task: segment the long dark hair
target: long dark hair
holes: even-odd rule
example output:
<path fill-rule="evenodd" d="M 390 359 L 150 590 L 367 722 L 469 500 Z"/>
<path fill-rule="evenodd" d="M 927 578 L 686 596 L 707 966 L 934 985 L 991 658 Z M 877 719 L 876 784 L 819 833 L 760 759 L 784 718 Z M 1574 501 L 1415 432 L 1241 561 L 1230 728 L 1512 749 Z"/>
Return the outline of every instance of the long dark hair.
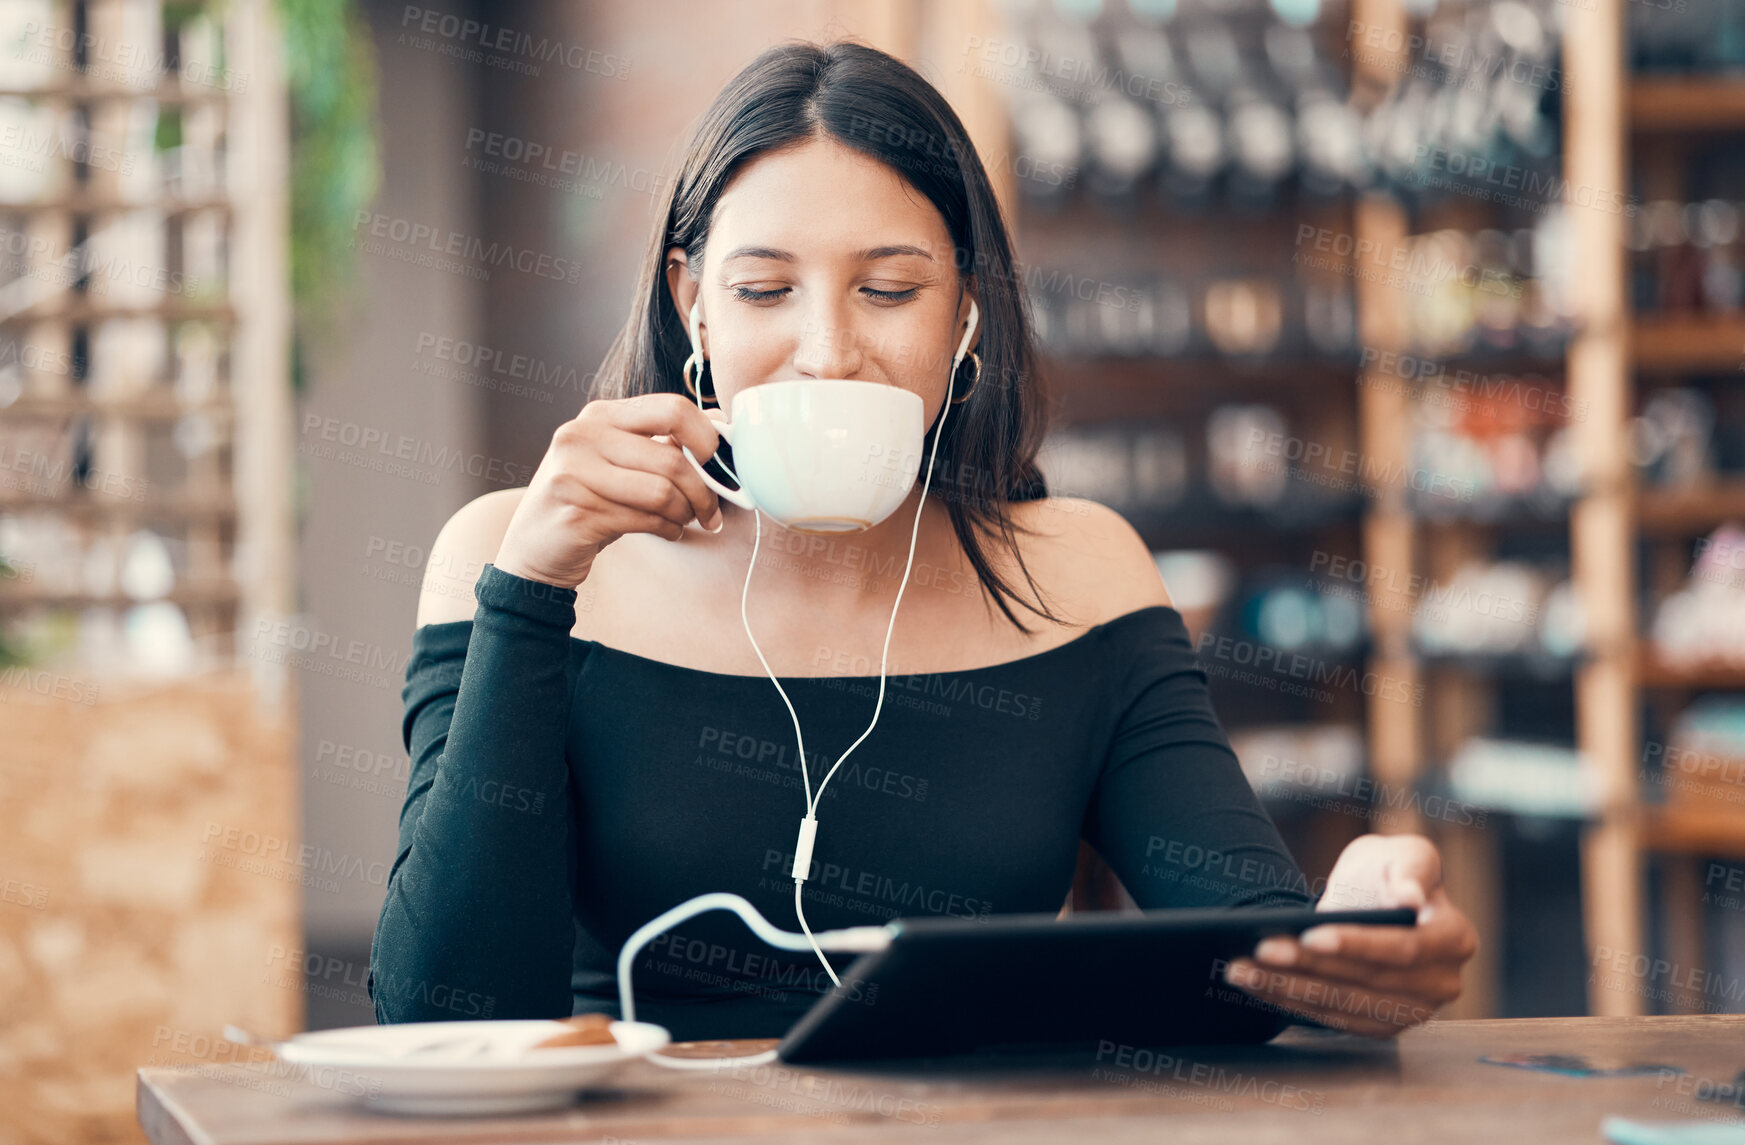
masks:
<path fill-rule="evenodd" d="M 1030 632 L 1009 607 L 1008 598 L 1048 620 L 1057 621 L 1022 558 L 1008 503 L 1044 498 L 1047 486 L 1034 460 L 1046 428 L 1046 400 L 1037 383 L 1035 346 L 1003 219 L 984 168 L 960 121 L 944 98 L 918 72 L 884 52 L 852 41 L 822 45 L 794 41 L 768 49 L 730 81 L 705 113 L 690 143 L 646 255 L 631 314 L 602 364 L 593 396 L 615 398 L 660 391 L 685 393 L 680 372 L 690 345 L 662 269 L 668 248 L 685 249 L 692 274 L 699 273 L 713 210 L 727 183 L 747 161 L 766 153 L 826 135 L 895 169 L 941 213 L 951 236 L 959 273 L 974 275 L 981 318 L 978 352 L 982 368 L 968 397 L 947 417 L 929 490 L 944 499 L 955 533 L 985 592 L 1019 631 Z M 1022 599 L 989 562 L 983 539 L 995 537 L 1011 552 L 1037 603 Z"/>

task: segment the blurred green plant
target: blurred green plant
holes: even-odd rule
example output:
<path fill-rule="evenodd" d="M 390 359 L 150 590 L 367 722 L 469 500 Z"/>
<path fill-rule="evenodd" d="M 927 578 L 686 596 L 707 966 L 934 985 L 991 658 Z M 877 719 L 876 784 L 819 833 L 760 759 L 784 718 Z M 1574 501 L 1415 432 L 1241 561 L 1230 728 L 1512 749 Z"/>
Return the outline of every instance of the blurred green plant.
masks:
<path fill-rule="evenodd" d="M 344 310 L 355 283 L 355 261 L 351 247 L 356 212 L 374 199 L 381 176 L 376 116 L 377 74 L 369 29 L 351 0 L 277 0 L 291 117 L 290 254 L 291 289 L 297 333 L 293 344 L 292 383 L 300 391 L 304 384 L 302 343 L 325 336 Z"/>
<path fill-rule="evenodd" d="M 183 139 L 183 126 L 180 108 L 171 106 L 160 107 L 154 135 L 154 147 L 160 151 L 169 151 L 181 146 Z"/>
<path fill-rule="evenodd" d="M 29 659 L 26 649 L 19 643 L 13 633 L 7 630 L 8 626 L 0 625 L 0 667 L 7 667 L 27 663 Z M 24 571 L 7 560 L 4 556 L 0 556 L 0 581 L 10 581 L 23 579 Z"/>

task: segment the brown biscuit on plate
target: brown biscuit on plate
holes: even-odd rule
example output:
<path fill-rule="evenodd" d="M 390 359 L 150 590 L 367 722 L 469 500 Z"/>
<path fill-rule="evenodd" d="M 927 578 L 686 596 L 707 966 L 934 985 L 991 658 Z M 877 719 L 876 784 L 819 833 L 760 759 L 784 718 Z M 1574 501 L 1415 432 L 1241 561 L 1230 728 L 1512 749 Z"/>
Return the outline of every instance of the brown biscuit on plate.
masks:
<path fill-rule="evenodd" d="M 561 1020 L 561 1024 L 569 1028 L 534 1044 L 533 1049 L 616 1044 L 610 1028 L 613 1019 L 601 1013 L 588 1013 Z"/>

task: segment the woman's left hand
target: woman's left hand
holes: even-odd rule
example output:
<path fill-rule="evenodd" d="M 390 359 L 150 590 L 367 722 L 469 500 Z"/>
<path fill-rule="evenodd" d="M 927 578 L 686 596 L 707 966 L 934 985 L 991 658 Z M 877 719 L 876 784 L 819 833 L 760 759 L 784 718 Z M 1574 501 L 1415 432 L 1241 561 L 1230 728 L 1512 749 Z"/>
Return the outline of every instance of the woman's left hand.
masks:
<path fill-rule="evenodd" d="M 1440 1007 L 1459 997 L 1461 968 L 1478 951 L 1477 929 L 1448 898 L 1442 885 L 1440 855 L 1430 840 L 1418 835 L 1371 835 L 1352 840 L 1335 863 L 1317 910 L 1411 906 L 1417 910 L 1416 924 L 1411 927 L 1334 924 L 1313 927 L 1296 938 L 1276 936 L 1262 940 L 1251 959 L 1235 958 L 1225 970 L 1225 980 L 1253 996 L 1332 1028 L 1385 1039 L 1429 1020 Z"/>

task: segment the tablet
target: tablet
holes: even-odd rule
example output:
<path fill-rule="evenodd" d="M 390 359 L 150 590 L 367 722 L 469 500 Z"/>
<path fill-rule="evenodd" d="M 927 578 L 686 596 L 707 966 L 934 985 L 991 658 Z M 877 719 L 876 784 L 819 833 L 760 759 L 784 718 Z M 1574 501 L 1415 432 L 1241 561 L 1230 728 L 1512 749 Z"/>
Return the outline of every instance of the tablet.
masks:
<path fill-rule="evenodd" d="M 1095 912 L 1059 918 L 1053 914 L 995 915 L 985 920 L 933 917 L 892 919 L 891 939 L 883 949 L 863 954 L 786 1034 L 776 1053 L 792 1064 L 1091 1049 L 1104 1043 L 1144 1046 L 1263 1042 L 1282 1030 L 1291 1017 L 1222 981 L 1226 961 L 1248 955 L 1262 938 L 1331 923 L 1412 926 L 1417 915 L 1410 908 L 1338 911 L 1294 907 Z"/>

